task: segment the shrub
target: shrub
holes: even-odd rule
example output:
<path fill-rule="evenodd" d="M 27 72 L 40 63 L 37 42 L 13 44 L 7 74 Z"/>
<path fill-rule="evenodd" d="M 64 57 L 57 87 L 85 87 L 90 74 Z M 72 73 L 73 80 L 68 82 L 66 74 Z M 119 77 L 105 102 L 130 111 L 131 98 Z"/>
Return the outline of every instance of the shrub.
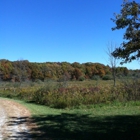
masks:
<path fill-rule="evenodd" d="M 100 80 L 100 76 L 96 75 L 95 74 L 92 78 L 92 80 Z"/>
<path fill-rule="evenodd" d="M 85 77 L 84 76 L 80 76 L 79 79 L 79 81 L 84 81 L 85 79 Z"/>
<path fill-rule="evenodd" d="M 112 76 L 110 75 L 105 75 L 105 77 L 104 75 L 102 79 L 105 80 L 112 80 Z"/>

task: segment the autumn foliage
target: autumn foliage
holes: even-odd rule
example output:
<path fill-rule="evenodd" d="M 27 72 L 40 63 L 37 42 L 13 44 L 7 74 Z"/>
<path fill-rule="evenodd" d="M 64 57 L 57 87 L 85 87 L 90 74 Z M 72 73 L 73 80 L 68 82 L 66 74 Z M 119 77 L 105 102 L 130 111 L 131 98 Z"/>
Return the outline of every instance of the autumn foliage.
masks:
<path fill-rule="evenodd" d="M 81 64 L 77 62 L 72 63 L 64 62 L 54 62 L 36 63 L 32 63 L 27 60 L 14 61 L 14 62 L 7 60 L 4 59 L 0 60 L 0 79 L 3 81 L 8 81 L 19 82 L 28 80 L 29 81 L 34 81 L 39 80 L 44 81 L 50 79 L 58 81 L 78 80 L 93 79 L 93 77 L 98 76 L 101 78 L 107 75 L 111 74 L 111 68 L 102 64 L 98 63 L 83 63 Z M 120 73 L 124 75 L 127 75 L 128 73 L 128 69 L 124 67 L 122 67 L 116 69 L 118 73 Z"/>

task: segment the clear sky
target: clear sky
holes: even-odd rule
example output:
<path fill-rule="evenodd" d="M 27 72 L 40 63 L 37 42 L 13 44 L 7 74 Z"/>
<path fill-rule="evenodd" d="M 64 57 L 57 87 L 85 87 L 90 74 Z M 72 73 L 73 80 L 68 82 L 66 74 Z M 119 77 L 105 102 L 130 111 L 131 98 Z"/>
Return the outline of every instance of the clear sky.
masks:
<path fill-rule="evenodd" d="M 109 19 L 113 17 L 113 13 L 120 13 L 120 6 L 123 0 L 0 0 L 0 59 L 7 59 L 11 61 L 22 59 L 32 62 L 71 62 L 69 63 L 77 62 L 81 63 L 90 62 L 96 62 L 101 63 L 107 65 L 108 56 L 105 51 L 107 47 L 108 42 L 113 42 L 118 45 L 122 43 L 123 31 L 113 31 L 110 29 L 116 25 Z M 140 69 L 140 64 L 136 61 L 126 65 L 129 69 Z M 139 2 L 139 0 L 136 1 Z"/>

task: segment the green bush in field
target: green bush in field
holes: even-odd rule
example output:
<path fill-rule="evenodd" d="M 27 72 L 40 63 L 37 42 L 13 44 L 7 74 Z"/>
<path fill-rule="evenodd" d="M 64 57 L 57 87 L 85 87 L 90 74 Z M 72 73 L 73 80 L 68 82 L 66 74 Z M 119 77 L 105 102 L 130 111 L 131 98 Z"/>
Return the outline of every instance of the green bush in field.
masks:
<path fill-rule="evenodd" d="M 110 75 L 105 75 L 105 77 L 104 75 L 102 79 L 105 80 L 112 80 L 112 76 Z"/>
<path fill-rule="evenodd" d="M 84 75 L 83 77 L 82 75 L 80 78 L 79 76 L 79 81 L 84 81 L 85 79 Z"/>
<path fill-rule="evenodd" d="M 95 80 L 100 80 L 100 76 L 99 75 L 95 75 L 90 79 Z"/>

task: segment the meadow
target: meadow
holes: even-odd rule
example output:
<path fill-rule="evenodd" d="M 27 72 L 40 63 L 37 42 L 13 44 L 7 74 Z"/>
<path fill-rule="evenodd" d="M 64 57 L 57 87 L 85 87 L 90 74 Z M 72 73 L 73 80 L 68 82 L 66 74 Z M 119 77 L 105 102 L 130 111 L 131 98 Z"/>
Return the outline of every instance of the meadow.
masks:
<path fill-rule="evenodd" d="M 39 80 L 35 82 L 29 82 L 31 81 L 19 83 L 18 82 L 12 83 L 14 82 L 1 82 L 0 87 L 0 96 L 5 97 L 17 99 L 24 100 L 28 102 L 33 102 L 37 104 L 45 105 L 54 108 L 70 108 L 77 107 L 83 105 L 90 105 L 103 103 L 105 104 L 109 104 L 115 101 L 120 102 L 135 101 L 140 100 L 140 83 L 139 79 L 129 79 L 121 80 L 117 79 L 116 86 L 113 86 L 113 81 L 111 80 L 96 80 L 74 81 L 70 81 L 58 82 L 50 80 L 48 81 L 43 82 Z"/>
<path fill-rule="evenodd" d="M 58 140 L 91 140 L 96 139 L 100 140 L 107 139 L 114 139 L 118 140 L 123 139 L 136 140 L 140 139 L 140 81 L 137 79 L 126 79 L 124 80 L 117 80 L 116 86 L 114 88 L 112 80 L 102 81 L 104 80 L 71 81 L 57 82 L 52 80 L 43 82 L 39 80 L 35 82 L 25 82 L 19 83 L 5 82 L 1 82 L 0 87 L 0 96 L 8 98 L 13 99 L 18 102 L 29 108 L 32 114 L 31 121 L 36 123 L 39 127 L 33 130 L 33 139 L 37 140 L 42 139 L 51 140 L 49 139 Z M 39 130 L 41 133 L 37 133 Z"/>

